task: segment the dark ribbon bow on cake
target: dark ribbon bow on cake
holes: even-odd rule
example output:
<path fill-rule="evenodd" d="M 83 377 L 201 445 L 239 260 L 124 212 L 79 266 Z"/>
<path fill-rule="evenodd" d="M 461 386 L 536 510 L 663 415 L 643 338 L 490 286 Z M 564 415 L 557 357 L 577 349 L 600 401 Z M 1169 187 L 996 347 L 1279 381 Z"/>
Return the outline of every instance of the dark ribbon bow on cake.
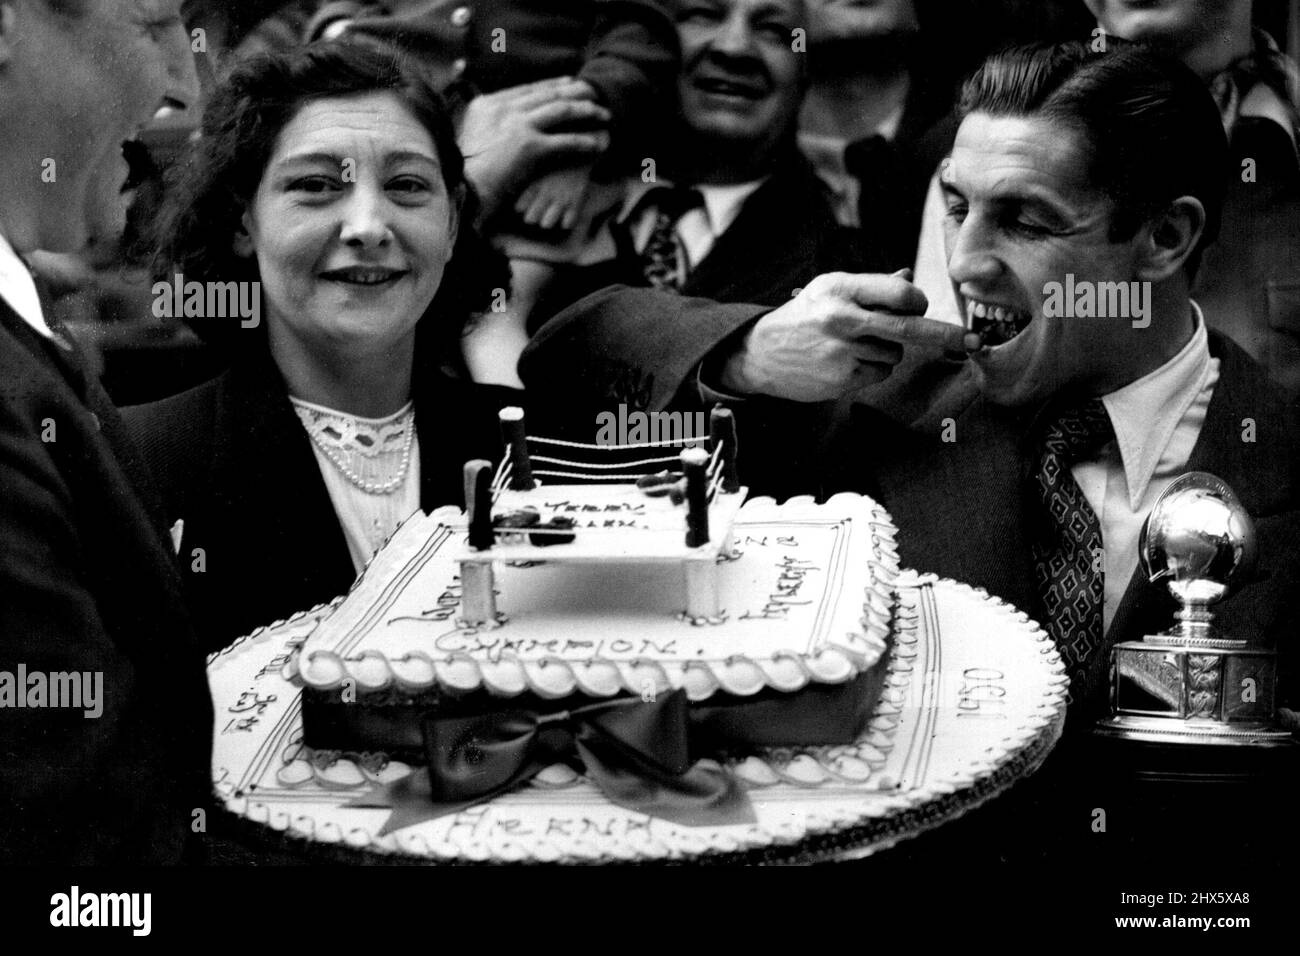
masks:
<path fill-rule="evenodd" d="M 756 822 L 751 804 L 731 774 L 713 760 L 690 761 L 688 742 L 688 703 L 683 691 L 677 690 L 650 701 L 628 697 L 544 715 L 520 709 L 473 716 L 429 715 L 422 724 L 428 766 L 347 804 L 353 807 L 393 808 L 379 835 L 460 811 L 521 786 L 546 767 L 556 763 L 579 763 L 586 776 L 612 803 L 684 826 L 713 826 Z"/>

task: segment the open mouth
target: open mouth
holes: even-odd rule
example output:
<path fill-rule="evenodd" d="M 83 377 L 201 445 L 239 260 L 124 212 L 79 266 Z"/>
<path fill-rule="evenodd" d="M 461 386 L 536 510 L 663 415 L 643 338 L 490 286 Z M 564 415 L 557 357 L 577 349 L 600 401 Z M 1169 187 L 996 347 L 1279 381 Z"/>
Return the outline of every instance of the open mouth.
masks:
<path fill-rule="evenodd" d="M 330 281 L 351 285 L 373 287 L 394 283 L 407 274 L 407 270 L 400 270 L 378 267 L 362 267 L 358 266 L 325 271 L 320 274 L 321 278 Z"/>
<path fill-rule="evenodd" d="M 127 165 L 128 174 L 120 189 L 121 193 L 127 193 L 140 187 L 145 182 L 159 174 L 146 145 L 136 138 L 122 143 L 122 155 Z"/>
<path fill-rule="evenodd" d="M 1009 342 L 1026 329 L 1032 323 L 1032 315 L 1025 311 L 1013 309 L 1009 306 L 977 300 L 965 297 L 966 324 L 968 329 L 980 335 L 984 346 L 995 347 Z"/>
<path fill-rule="evenodd" d="M 735 97 L 751 100 L 760 99 L 767 94 L 766 86 L 760 82 L 750 79 L 741 79 L 713 74 L 696 77 L 694 84 L 700 91 L 713 95 Z"/>

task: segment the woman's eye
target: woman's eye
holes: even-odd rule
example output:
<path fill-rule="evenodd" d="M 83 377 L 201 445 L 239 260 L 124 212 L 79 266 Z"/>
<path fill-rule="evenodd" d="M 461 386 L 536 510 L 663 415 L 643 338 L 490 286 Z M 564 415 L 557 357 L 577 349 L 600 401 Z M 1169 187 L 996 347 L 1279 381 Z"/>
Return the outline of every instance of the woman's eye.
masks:
<path fill-rule="evenodd" d="M 947 218 L 960 222 L 965 220 L 968 211 L 965 204 L 955 203 L 948 206 L 946 210 L 946 214 Z"/>
<path fill-rule="evenodd" d="M 389 182 L 388 189 L 401 193 L 416 195 L 430 190 L 429 183 L 417 177 L 400 177 Z"/>
<path fill-rule="evenodd" d="M 338 189 L 338 185 L 333 179 L 323 176 L 310 176 L 293 180 L 288 187 L 290 191 L 317 194 Z"/>

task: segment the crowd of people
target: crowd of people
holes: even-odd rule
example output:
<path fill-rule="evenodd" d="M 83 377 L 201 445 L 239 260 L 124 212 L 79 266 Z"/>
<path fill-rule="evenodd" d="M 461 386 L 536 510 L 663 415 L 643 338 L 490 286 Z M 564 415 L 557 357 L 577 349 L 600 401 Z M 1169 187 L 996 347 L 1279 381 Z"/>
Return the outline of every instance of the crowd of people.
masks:
<path fill-rule="evenodd" d="M 1256 522 L 1260 566 L 1216 609 L 1222 628 L 1291 657 L 1300 610 L 1300 72 L 1265 28 L 1287 30 L 1284 8 L 1257 0 L 1093 0 L 997 6 L 1028 42 L 1002 48 L 961 4 L 836 0 L 402 0 L 225 5 L 134 0 L 0 0 L 0 495 L 0 672 L 103 672 L 103 715 L 0 703 L 0 862 L 116 863 L 203 861 L 193 813 L 210 805 L 211 708 L 203 662 L 243 634 L 344 593 L 376 550 L 415 510 L 462 503 L 462 463 L 500 455 L 496 410 L 521 404 L 548 432 L 590 442 L 601 411 L 737 408 L 745 481 L 756 495 L 871 493 L 896 517 L 903 563 L 976 585 L 1028 612 L 1052 635 L 1071 676 L 1070 731 L 1105 715 L 1109 647 L 1169 626 L 1173 598 L 1138 569 L 1138 534 L 1158 495 L 1185 471 L 1211 471 L 1231 486 Z M 160 284 L 201 290 L 172 323 L 203 342 L 203 374 L 178 383 L 165 350 L 132 367 L 131 406 L 106 390 L 73 320 L 110 284 L 147 325 Z M 1050 288 L 1133 288 L 1121 312 L 1049 307 Z M 210 307 L 232 288 L 253 290 L 256 319 Z M 161 127 L 185 132 L 166 157 L 137 145 Z"/>

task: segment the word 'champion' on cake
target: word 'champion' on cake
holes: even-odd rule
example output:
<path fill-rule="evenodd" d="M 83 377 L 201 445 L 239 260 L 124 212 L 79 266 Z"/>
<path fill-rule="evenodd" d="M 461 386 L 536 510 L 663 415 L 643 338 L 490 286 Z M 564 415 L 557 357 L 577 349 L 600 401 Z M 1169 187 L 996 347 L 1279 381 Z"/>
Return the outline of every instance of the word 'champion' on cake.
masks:
<path fill-rule="evenodd" d="M 97 719 L 103 714 L 103 672 L 58 672 L 28 671 L 26 665 L 19 663 L 16 672 L 0 671 L 0 709 L 39 708 L 59 708 L 82 709 L 84 718 Z"/>
<path fill-rule="evenodd" d="M 697 445 L 707 440 L 708 434 L 704 413 L 628 411 L 627 404 L 619 404 L 617 413 L 608 411 L 598 413 L 595 421 L 597 428 L 596 445 L 613 446 L 646 443 L 661 443 L 687 445 Z"/>
<path fill-rule="evenodd" d="M 152 314 L 158 318 L 240 318 L 242 328 L 256 328 L 260 323 L 260 310 L 261 304 L 260 281 L 241 282 L 186 281 L 182 273 L 176 273 L 171 282 L 163 280 L 154 283 L 151 290 L 153 297 Z"/>
<path fill-rule="evenodd" d="M 54 893 L 50 899 L 51 906 L 50 925 L 56 927 L 131 927 L 134 936 L 148 936 L 151 931 L 151 892 L 113 893 L 82 893 L 77 885 L 72 885 L 69 893 Z"/>

